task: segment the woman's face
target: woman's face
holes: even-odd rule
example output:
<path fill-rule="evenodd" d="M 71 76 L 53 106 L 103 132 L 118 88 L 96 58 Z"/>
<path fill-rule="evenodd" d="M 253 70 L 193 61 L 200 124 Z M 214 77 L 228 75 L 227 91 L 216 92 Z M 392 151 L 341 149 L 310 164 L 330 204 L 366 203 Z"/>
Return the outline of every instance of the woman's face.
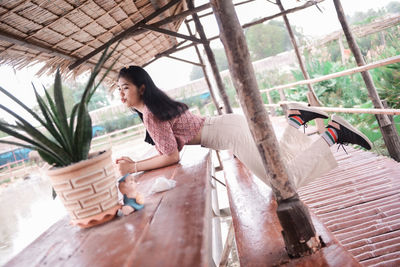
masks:
<path fill-rule="evenodd" d="M 139 108 L 143 105 L 142 94 L 143 96 L 144 87 L 139 88 L 131 82 L 123 77 L 120 77 L 118 81 L 118 89 L 120 94 L 121 102 L 125 104 L 125 105 L 129 107 Z"/>

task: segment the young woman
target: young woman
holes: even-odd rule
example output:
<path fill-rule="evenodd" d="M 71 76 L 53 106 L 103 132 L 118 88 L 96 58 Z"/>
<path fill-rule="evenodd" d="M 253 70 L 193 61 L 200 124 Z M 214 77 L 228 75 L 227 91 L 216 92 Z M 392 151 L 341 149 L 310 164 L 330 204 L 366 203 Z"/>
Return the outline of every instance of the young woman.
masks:
<path fill-rule="evenodd" d="M 127 157 L 122 157 L 116 160 L 121 175 L 155 169 L 179 162 L 179 151 L 186 145 L 199 145 L 217 150 L 231 150 L 238 159 L 259 178 L 268 184 L 268 180 L 258 151 L 244 117 L 237 114 L 228 114 L 207 118 L 195 115 L 190 112 L 186 104 L 175 101 L 169 97 L 155 85 L 148 73 L 139 66 L 131 66 L 120 70 L 118 84 L 121 100 L 126 106 L 135 110 L 142 119 L 147 132 L 146 141 L 155 145 L 159 155 L 144 160 L 134 161 Z M 298 128 L 316 118 L 328 118 L 327 114 L 307 106 L 293 103 L 288 105 L 289 114 L 288 123 L 280 140 L 281 154 L 286 164 L 288 171 L 292 173 L 294 186 L 299 187 L 308 183 L 337 166 L 336 162 L 329 147 L 336 143 L 341 144 L 357 144 L 367 149 L 371 149 L 371 142 L 360 132 L 339 116 L 333 116 L 321 138 L 314 140 L 302 133 Z"/>

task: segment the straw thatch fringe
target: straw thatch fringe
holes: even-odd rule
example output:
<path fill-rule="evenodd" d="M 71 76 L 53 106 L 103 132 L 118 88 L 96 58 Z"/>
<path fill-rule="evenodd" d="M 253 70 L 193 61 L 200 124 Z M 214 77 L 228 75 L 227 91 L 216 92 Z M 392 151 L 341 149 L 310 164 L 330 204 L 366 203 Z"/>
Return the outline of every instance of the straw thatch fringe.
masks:
<path fill-rule="evenodd" d="M 59 66 L 64 76 L 73 78 L 82 73 L 92 68 L 101 53 L 97 54 L 82 65 L 74 69 L 71 74 L 67 67 L 76 60 L 81 58 L 140 21 L 171 1 L 165 0 L 59 0 L 52 1 L 44 0 L 29 1 L 25 0 L 16 0 L 14 1 L 0 1 L 0 64 L 6 64 L 11 65 L 18 69 L 37 63 L 45 63 L 43 67 L 38 71 L 37 75 L 52 74 Z M 176 38 L 159 33 L 148 31 L 122 41 L 113 58 L 121 57 L 119 62 L 115 65 L 111 76 L 115 77 L 120 68 L 129 65 L 143 65 L 151 60 L 156 55 L 168 49 L 177 43 Z M 158 17 L 151 20 L 150 24 L 156 22 L 166 17 L 182 12 L 187 6 L 180 2 Z M 167 30 L 177 31 L 183 20 L 179 20 L 164 26 Z"/>

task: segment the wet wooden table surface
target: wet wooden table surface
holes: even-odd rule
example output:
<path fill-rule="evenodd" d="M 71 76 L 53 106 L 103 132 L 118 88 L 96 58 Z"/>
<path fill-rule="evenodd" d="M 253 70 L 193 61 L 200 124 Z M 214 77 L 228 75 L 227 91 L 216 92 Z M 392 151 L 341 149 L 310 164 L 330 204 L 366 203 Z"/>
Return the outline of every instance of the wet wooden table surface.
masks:
<path fill-rule="evenodd" d="M 320 221 L 312 214 L 312 219 L 317 235 L 321 237 L 325 244 L 325 246 L 317 252 L 310 256 L 306 256 L 299 259 L 293 259 L 289 258 L 285 248 L 284 240 L 281 233 L 282 229 L 276 214 L 277 205 L 271 189 L 259 179 L 248 171 L 238 160 L 233 158 L 227 153 L 223 154 L 223 162 L 227 188 L 238 253 L 241 266 L 252 267 L 287 266 L 296 266 L 301 267 L 310 266 L 331 266 L 339 267 L 360 266 L 347 250 L 342 247 L 339 243 Z"/>
<path fill-rule="evenodd" d="M 204 148 L 187 146 L 181 154 L 181 160 L 179 164 L 137 175 L 138 186 L 139 190 L 144 193 L 146 200 L 144 209 L 127 216 L 117 217 L 108 223 L 88 229 L 82 229 L 70 225 L 67 217 L 56 223 L 25 249 L 10 261 L 5 266 L 210 266 L 212 258 L 211 253 L 211 220 L 210 183 L 211 163 L 209 150 Z M 154 180 L 159 177 L 164 177 L 176 180 L 176 187 L 168 191 L 149 195 L 149 190 Z"/>

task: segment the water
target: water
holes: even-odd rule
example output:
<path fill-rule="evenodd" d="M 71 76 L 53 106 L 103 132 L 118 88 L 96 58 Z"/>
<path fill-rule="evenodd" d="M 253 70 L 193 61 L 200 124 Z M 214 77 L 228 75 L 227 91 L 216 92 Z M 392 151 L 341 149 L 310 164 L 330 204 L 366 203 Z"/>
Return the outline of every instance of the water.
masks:
<path fill-rule="evenodd" d="M 30 179 L 25 180 L 21 179 L 11 184 L 6 188 L 0 188 L 0 266 L 2 266 L 37 238 L 52 225 L 67 214 L 62 204 L 57 197 L 54 201 L 52 198 L 50 181 L 42 176 L 38 173 L 30 174 Z M 128 156 L 134 159 L 138 159 L 156 154 L 155 148 L 147 144 L 142 141 L 144 136 L 128 142 L 124 142 L 119 145 L 112 146 L 112 158 L 114 163 L 116 158 L 123 156 Z"/>
<path fill-rule="evenodd" d="M 17 181 L 5 188 L 0 188 L 0 266 L 2 266 L 10 260 L 10 259 L 21 251 L 54 223 L 66 215 L 66 212 L 62 204 L 58 199 L 53 200 L 51 194 L 51 186 L 49 180 L 41 177 L 39 174 L 32 173 L 29 179 L 25 180 L 21 179 Z"/>

